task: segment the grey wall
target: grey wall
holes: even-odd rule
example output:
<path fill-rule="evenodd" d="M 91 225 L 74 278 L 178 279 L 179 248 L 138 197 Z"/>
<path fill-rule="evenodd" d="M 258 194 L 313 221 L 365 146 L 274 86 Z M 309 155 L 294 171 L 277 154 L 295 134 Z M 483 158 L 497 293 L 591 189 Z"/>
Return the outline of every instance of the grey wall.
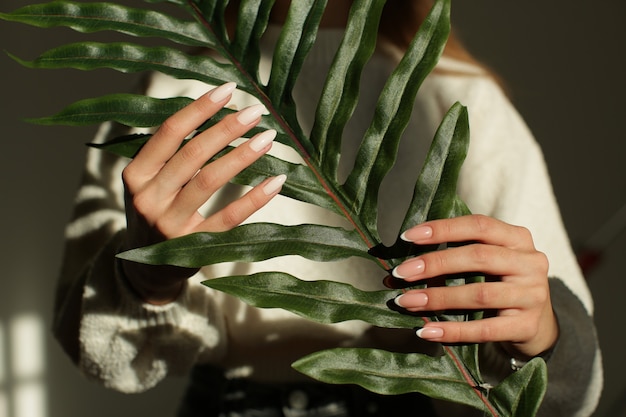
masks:
<path fill-rule="evenodd" d="M 598 231 L 622 208 L 621 228 L 625 228 L 626 216 L 622 207 L 626 204 L 626 135 L 623 128 L 626 86 L 624 78 L 624 53 L 626 49 L 626 30 L 623 21 L 626 16 L 626 3 L 620 0 L 523 2 L 508 2 L 496 0 L 474 0 L 470 2 L 454 2 L 454 14 L 461 36 L 476 54 L 498 72 L 509 86 L 513 100 L 531 128 L 543 148 L 565 223 L 575 248 L 597 239 Z M 616 233 L 599 265 L 587 273 L 589 284 L 594 295 L 596 308 L 595 318 L 604 355 L 606 379 L 604 392 L 597 416 L 615 417 L 626 416 L 626 360 L 623 354 L 626 341 L 619 315 L 624 311 L 626 232 Z"/>
<path fill-rule="evenodd" d="M 74 100 L 114 92 L 126 92 L 132 87 L 135 77 L 103 70 L 86 73 L 75 71 L 35 71 L 22 68 L 2 53 L 0 63 L 1 124 L 4 131 L 0 154 L 1 226 L 4 241 L 0 255 L 4 272 L 0 289 L 0 417 L 3 404 L 15 404 L 14 395 L 40 383 L 47 417 L 109 416 L 172 415 L 184 381 L 172 380 L 146 394 L 127 397 L 83 380 L 50 337 L 52 297 L 62 249 L 62 237 L 87 142 L 94 133 L 94 128 L 41 127 L 22 122 L 23 117 L 50 115 Z M 462 37 L 473 51 L 505 79 L 516 104 L 543 146 L 566 225 L 576 246 L 584 244 L 626 201 L 623 115 L 626 110 L 623 99 L 626 94 L 623 59 L 625 34 L 626 3 L 619 0 L 528 2 L 506 2 L 499 0 L 454 1 L 454 20 Z M 624 274 L 625 233 L 615 236 L 598 267 L 587 273 L 596 301 L 596 318 L 606 365 L 606 387 L 597 416 L 625 417 L 625 410 L 609 410 L 626 395 L 623 326 L 615 316 L 623 314 Z M 43 30 L 2 22 L 0 26 L 0 48 L 28 59 L 53 46 L 81 38 L 69 30 Z M 37 338 L 16 348 L 10 346 L 16 337 L 12 330 L 23 316 L 39 318 L 43 326 L 41 336 L 43 364 L 22 375 L 14 368 L 18 355 L 37 345 Z M 2 11 L 14 10 L 25 2 L 3 0 Z"/>

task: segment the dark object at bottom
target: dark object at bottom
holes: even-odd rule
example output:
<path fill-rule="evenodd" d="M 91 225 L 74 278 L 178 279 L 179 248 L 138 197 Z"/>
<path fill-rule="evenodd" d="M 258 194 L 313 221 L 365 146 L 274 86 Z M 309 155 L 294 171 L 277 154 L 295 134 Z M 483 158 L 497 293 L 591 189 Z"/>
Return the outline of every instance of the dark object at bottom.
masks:
<path fill-rule="evenodd" d="M 430 399 L 420 394 L 414 393 L 392 396 L 379 395 L 354 385 L 331 385 L 312 382 L 302 383 L 265 384 L 243 379 L 226 379 L 219 370 L 209 366 L 197 366 L 192 372 L 190 384 L 183 399 L 178 417 L 386 417 L 406 415 L 425 417 L 435 416 Z"/>

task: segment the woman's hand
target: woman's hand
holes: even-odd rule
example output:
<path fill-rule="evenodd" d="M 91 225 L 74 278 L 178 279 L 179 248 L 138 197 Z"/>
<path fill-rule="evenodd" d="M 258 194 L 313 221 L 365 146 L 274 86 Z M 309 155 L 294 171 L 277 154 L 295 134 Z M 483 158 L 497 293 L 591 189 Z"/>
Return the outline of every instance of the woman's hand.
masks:
<path fill-rule="evenodd" d="M 204 231 L 215 232 L 226 231 L 238 225 L 278 194 L 285 179 L 283 175 L 265 180 L 242 197 L 205 219 L 197 210 L 216 192 L 237 174 L 268 151 L 276 134 L 273 130 L 266 131 L 255 136 L 226 155 L 207 165 L 207 161 L 234 140 L 242 136 L 259 122 L 263 109 L 261 105 L 252 106 L 226 117 L 214 126 L 196 136 L 181 148 L 184 139 L 209 118 L 216 114 L 230 99 L 235 87 L 235 83 L 228 83 L 214 89 L 168 118 L 123 171 L 123 180 L 126 192 L 126 209 L 128 224 L 125 249 L 144 246 L 191 233 Z M 196 270 L 167 266 L 151 266 L 122 260 L 122 267 L 129 284 L 145 301 L 155 304 L 164 304 L 176 299 L 185 281 Z"/>
<path fill-rule="evenodd" d="M 406 261 L 394 269 L 393 276 L 412 282 L 420 281 L 448 274 L 478 271 L 499 278 L 493 282 L 475 283 L 452 287 L 430 287 L 423 289 L 407 291 L 395 300 L 398 305 L 412 312 L 461 309 L 492 310 L 497 312 L 495 316 L 480 320 L 465 322 L 430 322 L 417 332 L 421 338 L 442 343 L 468 343 L 501 342 L 503 347 L 514 357 L 524 360 L 532 358 L 551 348 L 558 338 L 558 325 L 552 309 L 547 276 L 548 264 L 546 256 L 535 249 L 531 234 L 527 229 L 510 225 L 489 217 L 478 215 L 471 215 L 450 219 L 431 221 L 404 231 L 402 239 L 422 245 L 455 242 L 473 242 L 465 245 L 425 254 Z"/>

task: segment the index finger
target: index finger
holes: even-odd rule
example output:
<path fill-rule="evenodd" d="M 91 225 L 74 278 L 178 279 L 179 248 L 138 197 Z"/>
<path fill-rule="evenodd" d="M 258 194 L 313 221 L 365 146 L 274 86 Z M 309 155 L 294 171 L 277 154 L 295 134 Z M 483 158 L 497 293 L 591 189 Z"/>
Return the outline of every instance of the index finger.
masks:
<path fill-rule="evenodd" d="M 133 164 L 137 171 L 151 173 L 159 170 L 178 150 L 184 139 L 208 119 L 214 115 L 227 103 L 236 87 L 235 82 L 229 82 L 211 90 L 168 118 L 134 158 Z"/>
<path fill-rule="evenodd" d="M 491 217 L 482 215 L 468 215 L 454 218 L 429 221 L 409 229 L 400 235 L 403 240 L 419 244 L 439 244 L 453 242 L 478 242 L 505 247 L 516 250 L 535 250 L 532 236 L 529 230 L 523 227 L 512 225 Z"/>

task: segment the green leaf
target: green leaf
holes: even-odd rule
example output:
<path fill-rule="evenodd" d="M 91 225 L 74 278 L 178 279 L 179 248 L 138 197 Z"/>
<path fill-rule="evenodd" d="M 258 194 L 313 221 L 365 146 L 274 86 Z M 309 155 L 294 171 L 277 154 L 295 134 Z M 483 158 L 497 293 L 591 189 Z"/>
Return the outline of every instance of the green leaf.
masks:
<path fill-rule="evenodd" d="M 22 65 L 31 68 L 47 69 L 70 68 L 85 70 L 92 70 L 102 68 L 109 68 L 128 73 L 147 71 L 157 71 L 181 79 L 195 79 L 209 84 L 218 85 L 222 83 L 224 79 L 236 82 L 241 89 L 247 91 L 254 91 L 247 78 L 243 76 L 230 65 L 218 62 L 210 56 L 202 55 L 190 55 L 169 47 L 146 47 L 129 43 L 111 43 L 83 42 L 62 46 L 45 52 L 34 60 L 30 61 L 23 60 L 13 55 L 9 55 Z"/>
<path fill-rule="evenodd" d="M 267 27 L 270 14 L 274 1 L 254 0 L 242 0 L 239 9 L 238 18 L 238 23 L 236 27 L 235 36 L 230 48 L 230 53 L 250 74 L 254 75 L 255 79 L 259 81 L 258 72 L 260 57 L 260 49 L 258 45 L 260 39 Z"/>
<path fill-rule="evenodd" d="M 76 126 L 101 123 L 108 121 L 114 121 L 128 126 L 139 127 L 151 127 L 160 125 L 165 119 L 191 102 L 193 100 L 186 98 L 157 99 L 140 95 L 126 94 L 115 94 L 98 98 L 81 100 L 67 107 L 60 112 L 53 116 L 32 119 L 28 121 L 44 125 L 72 125 Z"/>
<path fill-rule="evenodd" d="M 457 102 L 446 114 L 436 133 L 415 186 L 413 196 L 401 228 L 401 232 L 428 220 L 460 216 L 471 213 L 456 194 L 458 176 L 469 146 L 469 133 L 467 109 Z M 374 254 L 388 260 L 392 266 L 396 266 L 408 257 L 417 254 L 433 250 L 437 248 L 412 246 L 398 237 L 395 243 L 389 247 L 380 245 L 370 251 Z M 373 219 L 368 220 L 372 226 Z"/>
<path fill-rule="evenodd" d="M 360 79 L 363 68 L 375 49 L 379 18 L 384 4 L 384 0 L 355 0 L 352 6 L 344 37 L 329 72 L 318 106 L 310 140 L 316 152 L 314 158 L 316 162 L 329 177 L 336 180 L 336 173 L 339 160 L 342 133 L 345 125 L 354 111 L 358 99 Z"/>
<path fill-rule="evenodd" d="M 469 213 L 469 211 L 456 194 L 458 177 L 469 146 L 469 126 L 467 109 L 457 102 L 447 113 L 437 131 L 421 173 L 417 181 L 410 207 L 403 222 L 402 231 L 429 220 L 453 217 Z"/>
<path fill-rule="evenodd" d="M 534 358 L 520 369 L 508 377 L 496 387 L 490 391 L 489 395 L 490 401 L 497 405 L 500 410 L 506 410 L 502 417 L 532 417 L 536 415 L 547 388 L 548 376 L 547 371 L 547 367 L 543 359 L 539 358 Z"/>
<path fill-rule="evenodd" d="M 280 193 L 285 196 L 301 201 L 316 205 L 340 215 L 344 214 L 339 209 L 335 201 L 325 188 L 323 188 L 312 170 L 307 166 L 288 162 L 274 157 L 270 155 L 265 155 L 235 177 L 232 182 L 243 185 L 256 185 L 268 177 L 283 174 L 287 174 L 287 180 L 283 186 Z"/>
<path fill-rule="evenodd" d="M 388 80 L 379 99 L 373 120 L 367 131 L 357 154 L 355 166 L 343 186 L 344 191 L 353 203 L 354 210 L 364 221 L 369 230 L 377 230 L 378 196 L 380 186 L 384 178 L 394 164 L 398 150 L 399 142 L 411 116 L 416 94 L 423 81 L 435 66 L 439 57 L 442 53 L 450 30 L 449 2 L 437 2 L 422 25 L 401 61 Z"/>
<path fill-rule="evenodd" d="M 119 258 L 155 265 L 173 265 L 194 268 L 221 262 L 254 262 L 285 255 L 299 255 L 315 261 L 327 261 L 343 259 L 354 256 L 375 260 L 367 254 L 367 249 L 357 231 L 311 224 L 288 226 L 270 223 L 253 223 L 237 227 L 229 231 L 217 233 L 200 232 L 169 240 L 158 244 L 121 253 Z"/>
<path fill-rule="evenodd" d="M 278 106 L 281 113 L 291 126 L 298 126 L 297 118 L 296 105 L 291 95 L 292 91 L 305 59 L 315 40 L 317 31 L 327 0 L 302 0 L 292 4 L 278 40 L 272 61 L 272 68 L 267 88 L 267 93 L 270 101 Z"/>
<path fill-rule="evenodd" d="M 301 373 L 320 381 L 333 384 L 357 384 L 373 392 L 385 395 L 395 395 L 413 392 L 418 392 L 433 398 L 456 402 L 486 411 L 487 407 L 481 390 L 470 384 L 460 372 L 448 355 L 434 357 L 415 353 L 411 354 L 397 353 L 374 349 L 352 348 L 337 348 L 313 353 L 295 362 L 292 366 Z"/>
<path fill-rule="evenodd" d="M 422 326 L 424 322 L 420 317 L 391 310 L 389 304 L 400 292 L 396 290 L 370 291 L 362 291 L 348 284 L 331 281 L 304 281 L 283 272 L 263 272 L 258 274 L 211 279 L 202 283 L 206 286 L 235 296 L 250 305 L 261 308 L 282 308 L 307 319 L 322 323 L 334 323 L 350 320 L 361 320 L 376 326 L 391 328 L 412 328 Z"/>
<path fill-rule="evenodd" d="M 137 36 L 150 37 L 161 37 L 185 45 L 195 46 L 214 47 L 215 41 L 205 29 L 196 22 L 184 21 L 156 11 L 132 8 L 112 3 L 83 3 L 67 1 L 55 1 L 47 3 L 26 6 L 9 13 L 0 13 L 0 18 L 8 21 L 19 22 L 43 28 L 62 26 L 68 27 L 80 32 L 88 33 L 109 30 Z"/>
<path fill-rule="evenodd" d="M 126 94 L 115 94 L 98 98 L 81 100 L 67 107 L 60 112 L 53 116 L 33 119 L 29 119 L 30 122 L 45 125 L 72 125 L 76 126 L 101 123 L 108 121 L 114 121 L 128 126 L 139 127 L 151 127 L 160 125 L 165 119 L 191 102 L 193 100 L 186 98 L 157 99 L 140 95 Z"/>

